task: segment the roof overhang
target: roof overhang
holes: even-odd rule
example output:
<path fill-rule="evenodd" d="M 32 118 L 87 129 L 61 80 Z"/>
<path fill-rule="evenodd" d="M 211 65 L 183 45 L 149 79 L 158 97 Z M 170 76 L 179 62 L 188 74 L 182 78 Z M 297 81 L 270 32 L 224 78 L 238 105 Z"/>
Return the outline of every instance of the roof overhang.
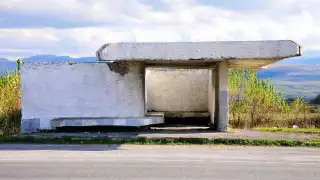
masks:
<path fill-rule="evenodd" d="M 213 65 L 217 62 L 226 61 L 230 67 L 237 68 L 256 68 L 264 66 L 283 59 L 297 56 L 301 56 L 301 47 L 293 41 L 287 40 L 279 40 L 277 41 L 228 41 L 206 42 L 157 42 L 151 43 L 143 42 L 135 43 L 131 42 L 113 43 L 103 45 L 97 52 L 97 58 L 99 61 L 112 62 L 126 61 L 137 62 L 143 62 L 152 65 L 160 65 L 167 66 L 171 65 L 176 66 L 180 65 L 183 66 L 194 66 L 192 65 L 207 66 Z"/>

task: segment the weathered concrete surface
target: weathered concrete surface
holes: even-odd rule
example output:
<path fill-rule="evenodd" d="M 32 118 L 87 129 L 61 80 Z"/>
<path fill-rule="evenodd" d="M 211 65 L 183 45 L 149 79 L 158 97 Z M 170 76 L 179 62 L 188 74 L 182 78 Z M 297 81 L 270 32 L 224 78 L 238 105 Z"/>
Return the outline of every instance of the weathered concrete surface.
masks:
<path fill-rule="evenodd" d="M 292 41 L 281 40 L 279 41 L 237 41 L 205 42 L 177 42 L 145 43 L 112 43 L 102 46 L 97 52 L 97 56 L 98 60 L 107 61 L 178 61 L 181 63 L 185 63 L 182 61 L 199 60 L 207 61 L 210 60 L 216 60 L 220 61 L 223 60 L 252 59 L 257 61 L 260 59 L 277 60 L 289 57 L 299 56 L 301 53 L 301 47 Z"/>
<path fill-rule="evenodd" d="M 105 118 L 101 117 L 97 118 L 60 118 L 51 120 L 51 126 L 54 130 L 58 127 L 62 127 L 85 126 L 120 126 L 137 127 L 151 125 L 160 124 L 164 123 L 164 117 L 162 116 L 147 116 L 145 117 L 136 117 L 116 118 Z"/>
<path fill-rule="evenodd" d="M 159 179 L 179 179 L 183 180 L 200 179 L 212 180 L 213 179 L 243 180 L 254 179 L 266 180 L 275 179 L 306 180 L 318 180 L 320 175 L 320 149 L 310 148 L 248 147 L 220 146 L 145 146 L 113 145 L 109 146 L 105 145 L 0 145 L 0 179 L 4 180 L 21 179 L 31 180 L 32 179 L 89 179 L 98 180 L 113 179 L 118 180 L 129 179 L 136 180 Z"/>
<path fill-rule="evenodd" d="M 185 70 L 181 69 L 178 70 L 174 69 L 151 68 L 147 68 L 146 73 L 146 85 L 147 93 L 146 100 L 147 110 L 151 111 L 155 111 L 186 112 L 208 112 L 208 76 L 209 70 L 205 69 L 189 69 Z"/>
<path fill-rule="evenodd" d="M 228 125 L 228 71 L 228 66 L 226 62 L 219 62 L 217 65 L 215 79 L 214 84 L 216 88 L 215 89 L 215 106 L 214 117 L 210 116 L 214 121 L 214 126 L 216 130 L 221 131 L 227 131 Z"/>
<path fill-rule="evenodd" d="M 22 126 L 34 126 L 24 122 L 30 119 L 40 119 L 39 129 L 50 129 L 50 120 L 62 117 L 66 118 L 71 117 L 115 117 L 119 118 L 132 117 L 144 117 L 145 113 L 144 88 L 143 89 L 144 79 L 144 68 L 138 64 L 131 65 L 128 73 L 123 76 L 110 70 L 107 64 L 103 63 L 77 63 L 73 64 L 63 63 L 23 63 L 21 67 L 21 81 L 22 103 Z"/>
<path fill-rule="evenodd" d="M 208 105 L 208 111 L 210 114 L 211 121 L 210 122 L 210 126 L 213 127 L 215 126 L 213 125 L 215 121 L 214 122 L 215 114 L 215 109 L 216 103 L 215 105 L 216 95 L 216 84 L 215 86 L 216 80 L 216 70 L 212 69 L 208 72 Z"/>

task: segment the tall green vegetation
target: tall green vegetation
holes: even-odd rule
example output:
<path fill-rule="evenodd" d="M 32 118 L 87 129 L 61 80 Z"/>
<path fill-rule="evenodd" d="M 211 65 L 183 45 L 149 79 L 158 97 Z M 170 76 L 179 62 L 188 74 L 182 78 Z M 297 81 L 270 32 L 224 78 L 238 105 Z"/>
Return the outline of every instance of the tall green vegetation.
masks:
<path fill-rule="evenodd" d="M 307 106 L 307 102 L 301 98 L 297 98 L 290 104 L 286 102 L 286 99 L 282 92 L 277 92 L 274 87 L 268 80 L 262 80 L 257 77 L 256 70 L 250 70 L 234 69 L 229 72 L 229 103 L 230 123 L 233 128 L 249 128 L 266 126 L 289 127 L 295 125 L 302 127 L 320 127 L 320 114 L 309 114 Z"/>
<path fill-rule="evenodd" d="M 20 58 L 17 62 L 18 64 L 17 69 L 16 71 L 10 73 L 7 69 L 5 75 L 1 76 L 0 77 L 0 135 L 3 134 L 10 134 L 19 132 L 20 128 L 21 114 L 21 104 L 20 81 L 20 66 L 21 62 Z"/>

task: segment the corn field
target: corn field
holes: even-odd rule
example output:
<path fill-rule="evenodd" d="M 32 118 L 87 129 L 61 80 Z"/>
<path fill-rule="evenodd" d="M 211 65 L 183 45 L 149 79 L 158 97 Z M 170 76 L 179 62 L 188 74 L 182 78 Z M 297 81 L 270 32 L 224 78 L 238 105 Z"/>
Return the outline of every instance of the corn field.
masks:
<path fill-rule="evenodd" d="M 320 113 L 310 113 L 306 101 L 301 98 L 297 98 L 293 103 L 287 103 L 285 97 L 282 92 L 277 92 L 268 80 L 262 80 L 257 77 L 256 70 L 244 70 L 234 69 L 229 71 L 229 120 L 231 127 L 236 128 L 272 127 L 291 127 L 295 125 L 306 128 L 320 128 Z M 10 134 L 19 133 L 20 129 L 21 115 L 21 103 L 20 80 L 20 66 L 21 62 L 20 58 L 17 62 L 17 70 L 10 73 L 7 70 L 4 76 L 0 76 L 0 134 Z"/>

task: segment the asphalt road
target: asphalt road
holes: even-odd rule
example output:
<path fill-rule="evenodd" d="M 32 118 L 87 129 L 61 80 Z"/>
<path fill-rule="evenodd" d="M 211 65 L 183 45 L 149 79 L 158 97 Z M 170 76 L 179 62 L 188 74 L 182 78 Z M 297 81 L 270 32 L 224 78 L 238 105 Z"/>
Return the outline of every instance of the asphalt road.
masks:
<path fill-rule="evenodd" d="M 117 180 L 130 179 L 136 180 L 153 179 L 179 179 L 183 180 L 196 179 L 232 179 L 243 180 L 260 179 L 271 180 L 282 179 L 295 180 L 299 179 L 304 180 L 320 180 L 320 148 L 289 148 L 267 147 L 193 146 L 130 146 L 76 145 L 0 145 L 0 180 L 9 180 L 21 179 L 26 180 L 44 179 L 48 180 L 59 179 L 113 179 Z"/>

